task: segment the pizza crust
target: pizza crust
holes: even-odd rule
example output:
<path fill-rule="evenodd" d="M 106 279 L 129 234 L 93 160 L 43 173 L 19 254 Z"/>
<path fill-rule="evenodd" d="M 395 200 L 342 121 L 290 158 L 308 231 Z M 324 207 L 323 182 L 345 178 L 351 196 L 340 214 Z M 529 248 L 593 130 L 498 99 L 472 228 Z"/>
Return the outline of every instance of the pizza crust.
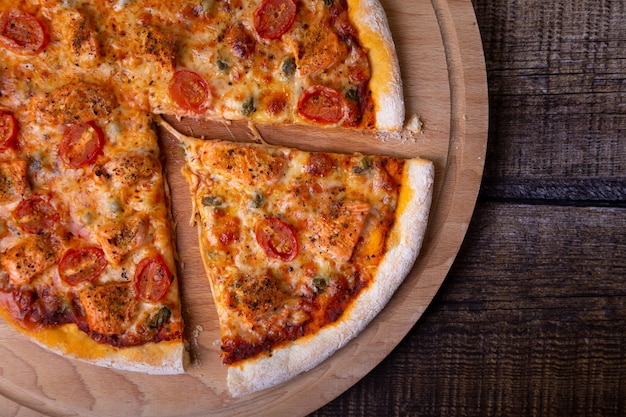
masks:
<path fill-rule="evenodd" d="M 228 368 L 228 385 L 231 395 L 236 397 L 264 389 L 279 384 L 313 368 L 322 362 L 360 333 L 385 306 L 411 269 L 419 252 L 426 230 L 432 195 L 434 176 L 434 165 L 429 161 L 418 159 L 407 160 L 398 205 L 398 218 L 389 236 L 390 248 L 382 261 L 370 287 L 366 288 L 337 322 L 324 328 L 317 333 L 304 337 L 289 345 L 273 350 L 271 356 L 249 359 L 240 364 L 233 365 Z"/>
<path fill-rule="evenodd" d="M 127 371 L 141 372 L 149 374 L 162 375 L 183 374 L 189 362 L 189 356 L 184 344 L 181 340 L 166 341 L 122 348 L 116 348 L 110 345 L 98 343 L 93 340 L 86 334 L 79 330 L 74 323 L 58 327 L 32 331 L 16 326 L 18 330 L 41 347 L 64 357 L 74 359 L 94 365 Z"/>
<path fill-rule="evenodd" d="M 402 81 L 399 64 L 394 43 L 388 22 L 386 12 L 378 0 L 348 0 L 348 4 L 350 19 L 358 30 L 360 43 L 368 53 L 371 69 L 370 87 L 376 108 L 376 128 L 380 130 L 394 131 L 402 129 L 405 118 L 405 110 Z"/>

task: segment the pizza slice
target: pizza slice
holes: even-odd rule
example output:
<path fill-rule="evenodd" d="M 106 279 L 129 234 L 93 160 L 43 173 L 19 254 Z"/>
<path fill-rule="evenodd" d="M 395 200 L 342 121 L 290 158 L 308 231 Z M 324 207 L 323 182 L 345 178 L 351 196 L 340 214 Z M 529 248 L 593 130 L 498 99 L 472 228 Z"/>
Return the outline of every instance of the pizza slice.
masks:
<path fill-rule="evenodd" d="M 310 152 L 271 145 L 196 139 L 183 136 L 164 123 L 166 127 L 181 142 L 186 163 L 182 172 L 189 184 L 194 216 L 191 222 L 197 224 L 202 257 L 220 322 L 222 359 L 228 368 L 228 387 L 235 397 L 278 384 L 319 364 L 354 337 L 381 311 L 412 267 L 424 238 L 431 199 L 434 172 L 432 163 L 418 158 L 402 159 L 373 155 Z"/>
<path fill-rule="evenodd" d="M 167 190 L 162 170 L 155 132 L 150 129 L 150 116 L 120 103 L 110 85 L 94 80 L 87 82 L 77 80 L 66 84 L 50 84 L 50 91 L 36 93 L 30 102 L 10 112 L 17 138 L 0 149 L 0 315 L 21 332 L 44 347 L 61 354 L 91 363 L 120 369 L 162 374 L 183 373 L 186 355 Z"/>
<path fill-rule="evenodd" d="M 94 29 L 95 33 L 106 34 L 101 53 L 121 69 L 115 75 L 117 85 L 129 91 L 125 96 L 154 113 L 214 120 L 242 120 L 271 124 L 301 124 L 319 127 L 341 127 L 363 130 L 400 130 L 404 121 L 404 100 L 398 60 L 385 13 L 378 0 L 345 0 L 311 1 L 277 0 L 208 2 L 195 0 L 178 0 L 175 7 L 167 2 L 138 2 L 118 2 L 120 6 L 112 8 L 110 2 L 94 2 L 100 16 Z"/>

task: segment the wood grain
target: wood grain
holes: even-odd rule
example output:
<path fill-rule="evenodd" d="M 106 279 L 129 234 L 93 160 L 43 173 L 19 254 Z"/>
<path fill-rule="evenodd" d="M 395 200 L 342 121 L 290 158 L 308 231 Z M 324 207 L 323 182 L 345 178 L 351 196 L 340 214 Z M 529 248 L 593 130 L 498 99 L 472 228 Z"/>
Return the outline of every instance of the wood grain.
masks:
<path fill-rule="evenodd" d="M 526 416 L 620 416 L 625 412 L 623 379 L 626 362 L 624 351 L 626 317 L 624 303 L 626 292 L 626 210 L 619 208 L 588 208 L 524 205 L 501 203 L 481 203 L 474 216 L 465 242 L 449 275 L 435 301 L 396 351 L 345 396 L 314 414 L 318 416 L 348 415 L 429 416 L 450 415 L 461 416 L 484 415 Z M 371 401 L 367 394 L 376 392 L 376 402 Z"/>
<path fill-rule="evenodd" d="M 417 114 L 425 124 L 423 134 L 404 133 L 402 137 L 391 138 L 355 132 L 293 127 L 258 126 L 265 141 L 304 148 L 383 153 L 402 156 L 422 155 L 436 163 L 436 187 L 429 229 L 420 257 L 400 290 L 378 317 L 354 340 L 321 365 L 281 386 L 239 399 L 230 398 L 226 390 L 225 368 L 219 363 L 218 323 L 199 255 L 196 230 L 188 224 L 191 212 L 187 185 L 179 173 L 182 161 L 179 148 L 165 135 L 161 143 L 172 193 L 173 213 L 180 256 L 179 271 L 187 330 L 193 361 L 185 376 L 154 376 L 103 369 L 63 358 L 44 351 L 0 322 L 0 393 L 9 403 L 5 410 L 14 416 L 35 412 L 56 416 L 93 416 L 138 415 L 148 416 L 255 415 L 287 416 L 304 415 L 322 406 L 362 378 L 394 348 L 423 313 L 439 288 L 459 248 L 468 226 L 482 176 L 487 134 L 487 84 L 479 35 L 471 5 L 468 0 L 413 1 L 383 0 L 396 41 L 403 76 L 408 115 Z M 224 125 L 183 120 L 176 123 L 185 133 L 225 138 L 248 138 L 248 132 L 240 124 Z"/>
<path fill-rule="evenodd" d="M 626 354 L 625 350 L 626 284 L 626 189 L 626 103 L 626 2 L 615 0 L 566 2 L 562 0 L 473 0 L 485 52 L 489 90 L 490 116 L 488 150 L 483 184 L 473 219 L 463 245 L 437 297 L 414 328 L 391 355 L 348 392 L 311 415 L 316 417 L 329 416 L 621 416 L 626 415 Z"/>
<path fill-rule="evenodd" d="M 624 60 L 626 56 L 626 40 L 624 33 L 625 3 L 617 1 L 578 1 L 574 3 L 553 0 L 548 2 L 536 0 L 525 2 L 510 0 L 491 2 L 476 0 L 475 4 L 481 29 L 487 63 L 492 115 L 485 177 L 488 181 L 500 179 L 543 180 L 624 178 L 626 171 L 626 143 L 623 139 L 625 133 L 626 91 L 624 80 Z"/>

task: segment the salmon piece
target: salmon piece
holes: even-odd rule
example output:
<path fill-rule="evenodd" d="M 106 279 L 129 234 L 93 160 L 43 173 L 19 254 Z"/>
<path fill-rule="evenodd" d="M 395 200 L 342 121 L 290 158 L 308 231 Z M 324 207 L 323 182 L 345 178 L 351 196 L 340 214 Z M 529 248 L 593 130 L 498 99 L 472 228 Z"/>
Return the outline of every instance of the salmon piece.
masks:
<path fill-rule="evenodd" d="M 22 160 L 14 160 L 12 161 L 4 161 L 0 162 L 0 204 L 10 203 L 18 200 L 22 198 L 29 189 L 26 175 L 27 171 L 27 163 Z"/>
<path fill-rule="evenodd" d="M 270 319 L 283 307 L 288 296 L 288 289 L 282 287 L 286 285 L 268 269 L 257 274 L 252 275 L 244 273 L 236 273 L 231 276 L 226 273 L 225 282 L 227 287 L 224 295 L 226 299 L 225 305 L 231 308 L 239 317 L 248 319 L 250 322 L 257 323 L 261 319 Z"/>
<path fill-rule="evenodd" d="M 176 56 L 177 52 L 177 45 L 173 36 L 154 26 L 144 26 L 138 34 L 139 49 L 137 50 L 138 56 L 151 63 L 158 64 L 164 71 L 173 71 L 175 67 Z"/>
<path fill-rule="evenodd" d="M 111 222 L 98 228 L 97 233 L 97 239 L 108 261 L 116 265 L 120 264 L 125 258 L 129 254 L 137 248 L 146 243 L 149 235 L 149 220 L 145 218 L 137 216 L 133 216 L 121 222 Z"/>
<path fill-rule="evenodd" d="M 91 21 L 81 12 L 77 10 L 66 10 L 69 21 L 67 25 L 63 27 L 64 33 L 61 39 L 68 40 L 72 52 L 71 59 L 73 64 L 83 67 L 93 65 L 101 55 L 101 48 L 97 36 L 97 32 Z"/>
<path fill-rule="evenodd" d="M 359 201 L 347 201 L 343 202 L 333 202 L 329 204 L 327 208 L 322 210 L 320 214 L 308 220 L 308 227 L 309 239 L 317 248 L 342 261 L 346 261 L 350 259 L 365 224 L 365 222 L 370 210 L 369 204 Z"/>
<path fill-rule="evenodd" d="M 49 117 L 54 123 L 61 124 L 70 124 L 89 121 L 100 118 L 107 117 L 113 110 L 117 106 L 117 102 L 111 90 L 103 86 L 81 81 L 77 81 L 59 88 L 51 93 L 47 93 L 38 97 L 33 101 L 37 112 L 43 117 Z"/>
<path fill-rule="evenodd" d="M 244 183 L 267 183 L 272 182 L 282 175 L 286 165 L 286 161 L 284 156 L 277 154 L 271 154 L 255 147 L 235 147 L 228 144 L 218 143 L 207 152 L 204 150 L 201 157 L 203 165 L 212 173 L 220 174 Z"/>
<path fill-rule="evenodd" d="M 144 155 L 125 155 L 121 157 L 115 158 L 96 168 L 95 174 L 101 181 L 112 180 L 114 188 L 126 188 L 131 186 L 143 179 L 150 178 L 156 173 L 160 172 L 160 166 L 154 158 Z"/>
<path fill-rule="evenodd" d="M 300 75 L 307 75 L 327 68 L 348 54 L 348 48 L 346 44 L 340 41 L 336 33 L 324 24 L 310 25 L 307 28 L 293 31 L 285 35 L 289 46 L 294 50 L 296 63 Z"/>
<path fill-rule="evenodd" d="M 29 235 L 24 238 L 16 245 L 10 248 L 2 257 L 1 261 L 11 280 L 15 285 L 21 285 L 29 283 L 39 274 L 56 264 L 59 255 L 55 249 L 55 243 L 51 240 L 49 236 L 39 235 Z"/>
<path fill-rule="evenodd" d="M 88 286 L 79 292 L 79 301 L 83 308 L 90 330 L 105 335 L 119 335 L 124 333 L 132 323 L 133 316 L 136 308 L 137 302 L 130 283 L 110 283 L 105 285 L 95 286 Z"/>

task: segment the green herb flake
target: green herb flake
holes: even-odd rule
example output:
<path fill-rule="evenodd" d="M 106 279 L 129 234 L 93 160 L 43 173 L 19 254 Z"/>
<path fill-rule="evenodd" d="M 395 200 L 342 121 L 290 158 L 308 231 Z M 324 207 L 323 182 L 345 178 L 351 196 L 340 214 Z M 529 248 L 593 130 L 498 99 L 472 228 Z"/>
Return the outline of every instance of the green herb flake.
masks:
<path fill-rule="evenodd" d="M 265 196 L 264 198 L 263 194 L 256 192 L 253 197 L 252 202 L 253 207 L 258 208 L 262 207 L 265 201 Z"/>
<path fill-rule="evenodd" d="M 355 165 L 352 169 L 353 173 L 360 174 L 372 168 L 372 161 L 369 157 L 365 157 L 361 160 L 359 165 Z"/>
<path fill-rule="evenodd" d="M 356 87 L 351 87 L 353 88 L 348 89 L 345 94 L 345 98 L 352 101 L 357 102 L 359 101 L 359 96 L 358 91 Z"/>
<path fill-rule="evenodd" d="M 229 65 L 225 59 L 220 57 L 216 61 L 216 65 L 219 71 L 225 72 L 229 70 Z"/>

